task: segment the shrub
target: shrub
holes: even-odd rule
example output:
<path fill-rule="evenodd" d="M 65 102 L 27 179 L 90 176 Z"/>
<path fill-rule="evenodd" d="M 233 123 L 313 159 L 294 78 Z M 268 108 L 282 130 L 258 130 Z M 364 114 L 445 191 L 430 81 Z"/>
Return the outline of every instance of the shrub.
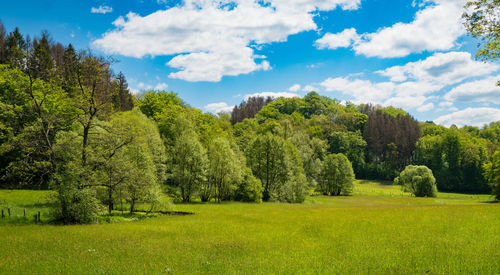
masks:
<path fill-rule="evenodd" d="M 402 185 L 404 191 L 410 192 L 417 197 L 436 197 L 437 189 L 436 185 L 436 181 L 431 170 L 425 166 L 419 166 L 409 165 L 401 172 L 399 176 L 394 179 L 395 184 Z"/>
<path fill-rule="evenodd" d="M 300 203 L 304 202 L 308 194 L 308 184 L 305 175 L 301 174 L 295 176 L 288 182 L 281 186 L 276 195 L 276 200 L 281 202 L 296 203 Z"/>
<path fill-rule="evenodd" d="M 319 191 L 327 195 L 337 196 L 342 195 L 351 195 L 353 191 L 354 183 L 353 185 L 354 178 L 354 174 L 353 169 L 351 163 L 344 154 L 340 153 L 338 154 L 331 154 L 327 156 L 323 162 L 320 176 L 319 185 Z"/>
<path fill-rule="evenodd" d="M 234 201 L 253 202 L 262 202 L 262 197 L 263 189 L 261 181 L 254 176 L 249 168 L 247 168 L 244 173 L 243 181 L 240 183 L 234 193 Z"/>

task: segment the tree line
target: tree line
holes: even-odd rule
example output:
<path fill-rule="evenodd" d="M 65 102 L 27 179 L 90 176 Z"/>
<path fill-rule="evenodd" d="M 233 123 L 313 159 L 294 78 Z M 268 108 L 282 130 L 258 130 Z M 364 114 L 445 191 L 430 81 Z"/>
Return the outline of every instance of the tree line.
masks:
<path fill-rule="evenodd" d="M 418 122 L 403 110 L 389 107 L 345 103 L 311 92 L 302 98 L 250 98 L 234 108 L 231 114 L 212 115 L 191 107 L 173 92 L 149 91 L 137 96 L 131 96 L 124 74 L 111 71 L 112 60 L 97 56 L 88 51 L 76 51 L 71 44 L 65 46 L 54 42 L 46 31 L 33 39 L 21 35 L 17 28 L 8 34 L 0 23 L 0 186 L 10 188 L 52 189 L 56 191 L 54 216 L 65 223 L 89 222 L 92 217 L 104 212 L 110 213 L 125 201 L 132 213 L 140 203 L 148 203 L 151 211 L 162 206 L 164 192 L 179 202 L 239 201 L 254 202 L 267 201 L 302 202 L 311 194 L 352 195 L 354 178 L 392 180 L 400 175 L 402 183 L 409 177 L 399 174 L 409 165 L 424 165 L 431 169 L 439 190 L 463 192 L 489 192 L 498 175 L 498 147 L 500 136 L 500 121 L 481 128 L 471 127 L 442 127 L 429 122 Z M 428 173 L 424 168 L 414 169 Z"/>

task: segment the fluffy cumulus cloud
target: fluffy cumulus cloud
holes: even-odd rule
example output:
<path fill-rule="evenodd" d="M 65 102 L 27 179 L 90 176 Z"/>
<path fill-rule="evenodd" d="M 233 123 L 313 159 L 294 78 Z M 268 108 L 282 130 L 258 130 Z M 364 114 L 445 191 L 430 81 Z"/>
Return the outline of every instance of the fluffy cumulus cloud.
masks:
<path fill-rule="evenodd" d="M 434 109 L 435 105 L 431 101 L 439 97 L 435 94 L 448 86 L 458 84 L 469 78 L 487 76 L 499 69 L 498 65 L 474 61 L 470 53 L 462 52 L 451 52 L 447 53 L 437 53 L 425 59 L 399 66 L 390 67 L 374 73 L 387 77 L 388 81 L 376 82 L 370 80 L 360 79 L 356 75 L 344 77 L 329 78 L 318 84 L 327 92 L 339 92 L 348 97 L 355 103 L 371 103 L 396 106 L 406 109 L 414 109 L 420 112 L 426 112 Z M 500 88 L 495 86 L 494 76 L 480 81 L 474 81 L 463 84 L 453 89 L 444 97 L 447 103 L 439 104 L 439 107 L 456 110 L 453 106 L 453 101 L 462 100 L 489 101 L 498 104 L 500 95 Z"/>
<path fill-rule="evenodd" d="M 113 22 L 115 29 L 105 33 L 103 37 L 94 41 L 94 45 L 108 53 L 140 58 L 144 56 L 175 55 L 166 65 L 179 69 L 169 77 L 193 81 L 220 81 L 223 76 L 234 76 L 260 70 L 268 70 L 272 67 L 265 58 L 256 54 L 254 48 L 268 43 L 284 41 L 291 35 L 318 28 L 313 19 L 321 11 L 328 11 L 339 7 L 345 10 L 358 9 L 361 0 L 222 0 L 185 0 L 182 4 L 144 16 L 130 13 L 125 17 L 120 17 Z"/>
<path fill-rule="evenodd" d="M 374 83 L 368 80 L 355 79 L 351 79 L 348 77 L 341 77 L 337 78 L 329 78 L 318 84 L 321 86 L 328 92 L 334 92 L 334 91 L 343 93 L 345 95 L 353 97 L 353 101 L 356 103 L 365 103 L 369 102 L 374 103 L 382 103 L 382 100 L 386 99 L 394 93 L 395 85 L 394 83 L 388 82 Z"/>
<path fill-rule="evenodd" d="M 109 13 L 113 11 L 112 7 L 106 6 L 102 6 L 102 5 L 97 8 L 93 7 L 91 9 L 91 13 L 97 13 L 104 14 Z"/>
<path fill-rule="evenodd" d="M 234 106 L 230 106 L 225 102 L 221 102 L 217 103 L 214 103 L 208 104 L 205 106 L 204 107 L 205 110 L 216 113 L 225 112 L 231 112 Z"/>
<path fill-rule="evenodd" d="M 496 83 L 500 76 L 495 76 L 484 79 L 470 82 L 462 84 L 454 88 L 444 96 L 444 99 L 451 101 L 472 102 L 482 102 L 489 103 L 500 104 L 500 87 Z"/>
<path fill-rule="evenodd" d="M 315 43 L 317 47 L 334 49 L 338 47 L 347 47 L 351 46 L 356 53 L 370 57 L 379 57 L 384 58 L 403 57 L 413 53 L 418 53 L 426 51 L 449 50 L 455 46 L 457 38 L 466 33 L 461 22 L 461 16 L 463 9 L 464 0 L 435 0 L 433 1 L 425 1 L 424 8 L 417 13 L 413 21 L 408 23 L 397 23 L 389 27 L 381 28 L 377 32 L 371 33 L 357 34 L 355 29 L 347 29 L 340 33 L 336 34 L 327 33 Z"/>
<path fill-rule="evenodd" d="M 354 28 L 350 28 L 343 31 L 337 34 L 327 33 L 321 38 L 315 41 L 315 46 L 319 49 L 335 49 L 341 47 L 349 47 L 353 43 L 359 41 L 359 36 Z"/>
<path fill-rule="evenodd" d="M 423 60 L 408 63 L 402 66 L 394 66 L 376 73 L 389 77 L 391 81 L 396 82 L 406 81 L 412 79 L 421 82 L 431 83 L 440 86 L 451 85 L 462 81 L 468 78 L 487 75 L 498 70 L 500 66 L 490 63 L 484 63 L 473 60 L 471 54 L 467 52 L 450 52 L 446 53 L 437 53 Z"/>
<path fill-rule="evenodd" d="M 468 125 L 473 126 L 482 126 L 492 121 L 500 121 L 500 109 L 496 108 L 466 108 L 466 109 L 454 112 L 440 117 L 434 120 L 436 123 L 447 126 L 454 124 L 458 126 Z"/>

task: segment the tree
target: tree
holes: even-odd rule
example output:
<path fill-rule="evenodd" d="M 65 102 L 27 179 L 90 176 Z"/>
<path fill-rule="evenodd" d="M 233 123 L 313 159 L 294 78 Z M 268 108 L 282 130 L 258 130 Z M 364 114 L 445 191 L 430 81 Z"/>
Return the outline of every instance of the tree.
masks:
<path fill-rule="evenodd" d="M 231 124 L 235 124 L 244 120 L 248 118 L 252 118 L 266 105 L 272 102 L 274 100 L 270 97 L 264 98 L 265 97 L 256 96 L 254 97 L 250 97 L 244 101 L 238 106 L 234 106 L 234 107 L 231 113 Z"/>
<path fill-rule="evenodd" d="M 56 158 L 54 150 L 54 139 L 58 131 L 66 129 L 70 125 L 75 113 L 67 96 L 60 88 L 53 84 L 33 77 L 17 69 L 9 68 L 5 65 L 0 65 L 0 101 L 2 120 L 6 133 L 9 137 L 3 144 L 5 156 L 15 152 L 16 156 L 7 166 L 7 173 L 4 177 L 5 181 L 15 180 L 29 184 L 39 181 L 42 186 L 56 169 Z"/>
<path fill-rule="evenodd" d="M 218 202 L 219 202 L 225 199 L 230 199 L 230 197 L 233 192 L 235 182 L 241 181 L 241 174 L 240 167 L 241 165 L 236 155 L 233 151 L 227 139 L 219 137 L 211 142 L 208 148 L 208 160 L 209 164 L 208 166 L 207 181 L 200 192 L 202 201 L 208 201 L 213 195 Z"/>
<path fill-rule="evenodd" d="M 365 149 L 367 145 L 366 141 L 364 141 L 360 133 L 361 132 L 334 132 L 328 137 L 329 149 L 329 153 L 342 153 L 348 157 L 352 164 L 353 168 L 356 173 L 360 173 L 365 163 Z"/>
<path fill-rule="evenodd" d="M 55 218 L 65 224 L 80 223 L 90 223 L 94 217 L 99 215 L 103 212 L 103 208 L 97 199 L 96 190 L 92 185 L 90 181 L 96 178 L 93 170 L 82 166 L 80 155 L 82 142 L 81 141 L 82 137 L 78 135 L 79 129 L 75 129 L 71 131 L 62 131 L 57 134 L 54 149 L 56 153 L 58 165 L 57 169 L 53 175 L 51 185 L 51 189 L 56 191 L 55 200 L 55 206 L 53 210 Z M 86 174 L 85 183 L 81 176 L 82 174 Z"/>
<path fill-rule="evenodd" d="M 24 68 L 25 58 L 25 52 L 27 49 L 27 44 L 22 35 L 17 27 L 16 27 L 14 31 L 10 33 L 7 37 L 5 47 L 5 52 L 7 64 L 10 64 L 13 68 L 22 69 Z"/>
<path fill-rule="evenodd" d="M 353 183 L 354 179 L 354 174 L 351 163 L 345 155 L 341 153 L 337 154 L 331 154 L 327 155 L 322 164 L 322 166 L 318 188 L 323 194 L 328 195 L 336 196 L 343 195 L 351 195 L 353 191 L 354 185 Z"/>
<path fill-rule="evenodd" d="M 253 173 L 261 182 L 263 186 L 263 200 L 268 202 L 281 186 L 285 184 L 290 177 L 290 168 L 289 157 L 287 154 L 284 140 L 278 136 L 268 133 L 257 136 L 250 147 L 247 152 L 247 159 L 249 167 L 251 168 Z"/>
<path fill-rule="evenodd" d="M 4 64 L 7 62 L 6 57 L 6 32 L 5 28 L 3 24 L 0 19 L 0 64 Z"/>
<path fill-rule="evenodd" d="M 494 154 L 491 161 L 485 164 L 484 167 L 485 174 L 484 175 L 490 185 L 492 190 L 492 194 L 495 195 L 496 199 L 500 201 L 500 150 L 499 150 L 494 153 Z"/>
<path fill-rule="evenodd" d="M 192 196 L 200 189 L 201 185 L 206 179 L 206 171 L 208 162 L 205 150 L 198 140 L 197 134 L 189 130 L 182 133 L 182 138 L 178 138 L 175 142 L 173 149 L 173 178 L 175 183 L 180 189 L 183 202 L 190 202 Z"/>
<path fill-rule="evenodd" d="M 122 72 L 120 72 L 116 77 L 116 91 L 113 95 L 113 103 L 115 110 L 125 111 L 130 110 L 133 108 L 133 103 L 132 96 L 130 93 L 126 79 Z"/>
<path fill-rule="evenodd" d="M 262 202 L 262 197 L 263 189 L 262 184 L 259 179 L 253 176 L 252 171 L 247 167 L 243 172 L 242 180 L 238 183 L 237 187 L 234 193 L 234 200 L 238 201 L 249 202 Z"/>
<path fill-rule="evenodd" d="M 494 60 L 500 58 L 500 19 L 499 15 L 500 9 L 500 0 L 478 0 L 474 1 L 469 1 L 465 6 L 465 11 L 462 16 L 465 20 L 464 24 L 467 30 L 472 36 L 472 37 L 480 39 L 478 52 L 477 52 L 476 57 L 484 61 L 489 60 Z"/>
<path fill-rule="evenodd" d="M 410 192 L 417 197 L 436 197 L 437 191 L 436 185 L 436 181 L 433 175 L 431 170 L 425 166 L 419 166 L 409 165 L 401 172 L 399 176 L 395 178 L 394 182 L 402 186 L 405 191 Z"/>

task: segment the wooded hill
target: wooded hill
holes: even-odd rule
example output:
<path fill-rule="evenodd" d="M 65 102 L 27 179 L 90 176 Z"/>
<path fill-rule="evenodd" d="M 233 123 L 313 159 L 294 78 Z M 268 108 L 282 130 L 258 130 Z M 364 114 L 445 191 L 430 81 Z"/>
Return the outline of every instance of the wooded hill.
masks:
<path fill-rule="evenodd" d="M 409 164 L 424 165 L 431 169 L 440 191 L 490 193 L 492 186 L 498 189 L 497 180 L 500 169 L 500 122 L 493 122 L 481 128 L 468 126 L 447 128 L 430 122 L 418 122 L 403 110 L 397 108 L 343 103 L 311 92 L 302 98 L 250 98 L 234 108 L 231 114 L 210 114 L 191 107 L 174 93 L 162 91 L 148 91 L 136 97 L 131 95 L 124 74 L 112 72 L 110 61 L 86 51 L 76 51 L 71 44 L 67 46 L 54 42 L 46 32 L 33 39 L 23 36 L 17 29 L 7 34 L 0 22 L 0 165 L 0 185 L 5 188 L 22 188 L 51 189 L 57 191 L 58 218 L 66 222 L 84 222 L 87 217 L 99 212 L 103 204 L 112 212 L 115 202 L 125 200 L 133 207 L 138 202 L 159 203 L 161 191 L 187 203 L 194 198 L 204 201 L 216 200 L 301 202 L 309 195 L 315 192 L 333 195 L 350 195 L 353 178 L 392 180 Z"/>

